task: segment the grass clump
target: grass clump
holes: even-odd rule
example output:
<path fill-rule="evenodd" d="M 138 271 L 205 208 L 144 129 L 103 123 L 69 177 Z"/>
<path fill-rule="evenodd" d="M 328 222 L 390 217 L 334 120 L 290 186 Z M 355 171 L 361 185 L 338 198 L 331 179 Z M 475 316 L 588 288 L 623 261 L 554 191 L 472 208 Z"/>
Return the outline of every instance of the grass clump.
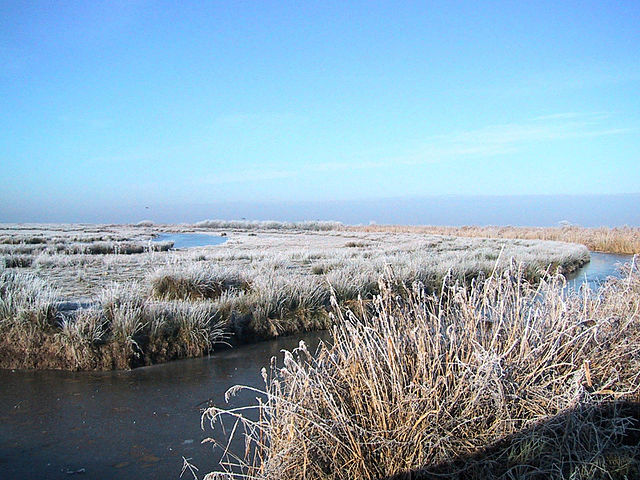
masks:
<path fill-rule="evenodd" d="M 141 295 L 141 288 L 136 284 L 116 284 L 104 289 L 97 302 L 89 307 L 68 311 L 61 311 L 57 308 L 56 295 L 41 279 L 32 275 L 8 270 L 0 272 L 0 368 L 24 368 L 90 370 L 124 369 L 182 358 L 201 356 L 210 352 L 215 344 L 224 340 L 225 335 L 215 307 L 205 302 L 155 302 Z"/>
<path fill-rule="evenodd" d="M 149 282 L 152 293 L 156 298 L 171 300 L 200 299 L 214 299 L 219 297 L 222 293 L 232 289 L 241 290 L 248 288 L 248 282 L 239 272 L 233 269 L 225 269 L 214 266 L 189 265 L 182 267 L 178 266 L 159 269 L 150 276 Z"/>
<path fill-rule="evenodd" d="M 13 368 L 24 359 L 29 365 L 36 365 L 45 350 L 45 356 L 50 356 L 50 339 L 48 334 L 54 329 L 57 317 L 57 310 L 54 291 L 41 279 L 32 274 L 13 270 L 0 270 L 0 367 L 8 367 Z"/>
<path fill-rule="evenodd" d="M 11 255 L 5 255 L 3 258 L 5 268 L 25 268 L 29 267 L 33 264 L 34 258 L 32 255 L 20 255 L 15 254 Z"/>
<path fill-rule="evenodd" d="M 95 347 L 106 343 L 109 334 L 107 321 L 100 310 L 96 308 L 80 310 L 74 318 L 62 317 L 59 327 L 59 332 L 54 334 L 58 344 L 60 353 L 64 356 L 67 361 L 70 368 L 77 369 L 87 369 L 91 368 L 95 353 Z"/>
<path fill-rule="evenodd" d="M 252 284 L 250 294 L 245 298 L 249 306 L 250 316 L 247 332 L 237 332 L 242 336 L 253 336 L 259 338 L 272 338 L 297 332 L 327 328 L 330 324 L 327 309 L 329 302 L 329 292 L 327 286 L 319 282 L 315 278 L 303 277 L 297 277 L 295 282 L 272 273 L 258 277 Z"/>
<path fill-rule="evenodd" d="M 44 326 L 52 322 L 56 315 L 55 294 L 48 284 L 33 274 L 8 270 L 0 270 L 0 325 L 4 329 L 11 329 L 17 324 L 22 325 L 26 322 L 33 325 Z"/>
<path fill-rule="evenodd" d="M 151 312 L 150 337 L 147 357 L 152 360 L 158 357 L 181 358 L 196 357 L 208 354 L 213 348 L 215 344 L 224 341 L 227 335 L 219 318 L 217 308 L 211 303 L 204 303 L 194 304 L 190 302 L 180 301 L 176 302 L 162 302 L 154 304 L 149 307 Z"/>
<path fill-rule="evenodd" d="M 368 243 L 362 242 L 348 241 L 350 242 L 345 243 L 345 247 L 350 248 L 354 248 L 365 247 L 369 245 Z"/>
<path fill-rule="evenodd" d="M 313 356 L 302 343 L 293 353 L 286 352 L 283 364 L 264 371 L 265 389 L 259 392 L 256 416 L 248 419 L 245 407 L 234 411 L 210 407 L 202 418 L 213 425 L 229 417 L 236 423 L 232 431 L 246 434 L 247 447 L 242 453 L 225 450 L 221 464 L 230 477 L 271 479 L 488 478 L 637 478 L 640 473 L 640 395 L 640 274 L 631 270 L 625 279 L 609 281 L 600 291 L 565 292 L 563 276 L 545 276 L 536 287 L 526 281 L 524 270 L 514 264 L 506 271 L 469 284 L 446 280 L 438 293 L 431 293 L 418 282 L 397 295 L 397 281 L 388 275 L 369 308 L 361 307 L 358 315 L 336 308 L 332 339 Z M 231 395 L 244 387 L 235 387 L 227 393 Z"/>

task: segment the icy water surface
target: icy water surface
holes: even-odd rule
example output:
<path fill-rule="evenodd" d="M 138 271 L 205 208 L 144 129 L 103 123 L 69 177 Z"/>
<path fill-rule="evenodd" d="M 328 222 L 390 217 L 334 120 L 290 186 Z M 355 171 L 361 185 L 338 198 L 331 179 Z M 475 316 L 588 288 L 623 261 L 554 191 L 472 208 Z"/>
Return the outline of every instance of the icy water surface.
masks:
<path fill-rule="evenodd" d="M 612 276 L 616 277 L 620 276 L 619 267 L 628 262 L 632 261 L 633 255 L 625 255 L 604 253 L 590 252 L 591 257 L 590 262 L 575 272 L 567 276 L 568 283 L 568 287 L 577 289 L 586 282 L 593 289 L 597 289 L 607 278 Z"/>
<path fill-rule="evenodd" d="M 228 239 L 225 237 L 214 235 L 195 233 L 163 233 L 156 236 L 153 240 L 153 242 L 173 242 L 173 248 L 183 248 L 198 247 L 214 245 L 218 245 L 223 243 Z"/>
<path fill-rule="evenodd" d="M 113 372 L 0 371 L 0 478 L 35 478 L 58 479 L 80 478 L 93 479 L 179 479 L 183 456 L 190 459 L 205 473 L 215 468 L 216 460 L 210 445 L 201 445 L 201 439 L 211 436 L 223 439 L 219 432 L 200 428 L 201 410 L 211 402 L 225 407 L 224 394 L 232 385 L 241 384 L 262 387 L 261 367 L 268 366 L 272 356 L 281 355 L 281 349 L 294 349 L 302 338 L 314 350 L 324 333 L 318 332 L 220 351 L 207 358 L 185 360 L 127 371 Z M 241 394 L 233 399 L 232 405 L 254 404 L 256 394 Z"/>

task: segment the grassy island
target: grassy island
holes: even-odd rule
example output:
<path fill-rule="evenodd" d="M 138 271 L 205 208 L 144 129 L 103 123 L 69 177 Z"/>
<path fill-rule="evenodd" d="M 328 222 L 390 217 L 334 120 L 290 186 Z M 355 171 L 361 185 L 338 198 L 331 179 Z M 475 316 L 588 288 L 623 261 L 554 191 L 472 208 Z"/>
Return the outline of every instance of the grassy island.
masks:
<path fill-rule="evenodd" d="M 279 223 L 275 222 L 208 222 L 192 225 L 155 225 L 145 222 L 135 225 L 5 225 L 0 231 L 1 272 L 0 295 L 0 366 L 4 368 L 90 369 L 121 369 L 207 354 L 220 342 L 235 344 L 258 341 L 292 333 L 330 327 L 331 297 L 346 308 L 361 300 L 367 307 L 380 292 L 379 278 L 391 271 L 399 286 L 418 282 L 429 292 L 437 291 L 445 281 L 465 285 L 506 269 L 515 262 L 522 266 L 523 277 L 534 282 L 547 273 L 572 271 L 590 260 L 588 250 L 578 244 L 533 240 L 466 238 L 410 232 L 356 232 L 330 222 Z M 159 232 L 191 232 L 227 236 L 223 245 L 170 251 L 171 244 L 150 242 Z"/>

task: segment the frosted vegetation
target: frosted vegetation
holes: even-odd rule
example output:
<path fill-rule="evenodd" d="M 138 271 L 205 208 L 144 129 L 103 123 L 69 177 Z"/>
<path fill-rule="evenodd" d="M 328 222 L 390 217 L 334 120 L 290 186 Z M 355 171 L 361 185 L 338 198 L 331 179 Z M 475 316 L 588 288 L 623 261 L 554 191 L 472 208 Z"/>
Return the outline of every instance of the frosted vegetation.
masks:
<path fill-rule="evenodd" d="M 204 478 L 291 479 L 512 479 L 628 479 L 640 477 L 640 394 L 640 279 L 636 267 L 629 267 L 623 279 L 612 279 L 597 293 L 585 288 L 579 292 L 566 292 L 562 276 L 547 275 L 536 286 L 528 282 L 524 270 L 515 264 L 503 272 L 471 285 L 447 284 L 436 294 L 418 283 L 399 287 L 394 275 L 387 275 L 378 287 L 380 293 L 368 308 L 361 302 L 348 311 L 336 305 L 332 339 L 313 353 L 302 343 L 294 352 L 285 352 L 284 361 L 263 370 L 264 389 L 239 385 L 227 391 L 227 397 L 246 390 L 256 401 L 255 406 L 226 410 L 217 405 L 206 410 L 202 422 L 216 429 L 224 425 L 228 440 L 219 445 L 224 473 L 209 474 Z M 246 440 L 241 450 L 228 449 L 234 436 Z"/>
<path fill-rule="evenodd" d="M 640 228 L 627 226 L 611 228 L 604 227 L 596 228 L 584 228 L 564 221 L 560 227 L 523 227 L 501 226 L 466 226 L 460 227 L 438 226 L 371 225 L 367 226 L 353 226 L 344 228 L 355 231 L 384 232 L 397 232 L 461 236 L 465 237 L 535 239 L 560 241 L 583 244 L 593 251 L 622 254 L 640 254 Z"/>
<path fill-rule="evenodd" d="M 342 229 L 325 231 L 323 222 L 293 224 L 241 222 L 209 223 L 205 226 L 153 226 L 144 221 L 142 225 L 90 227 L 94 231 L 78 226 L 13 226 L 0 233 L 8 253 L 4 255 L 3 318 L 4 339 L 1 364 L 13 367 L 99 369 L 122 368 L 205 354 L 218 342 L 241 343 L 304 331 L 329 327 L 332 295 L 345 308 L 360 298 L 368 304 L 379 291 L 379 277 L 391 272 L 398 286 L 419 283 L 429 292 L 437 291 L 444 282 L 464 284 L 504 270 L 515 261 L 522 266 L 524 278 L 534 282 L 546 272 L 571 271 L 589 260 L 588 250 L 580 245 L 532 240 L 478 239 L 408 233 L 347 232 Z M 226 233 L 228 241 L 222 245 L 178 251 L 160 251 L 148 241 L 159 231 L 201 231 Z M 100 254 L 67 248 L 55 251 L 51 245 L 95 244 L 111 241 L 115 247 Z M 91 307 L 72 312 L 60 307 L 59 300 L 83 301 Z M 123 245 L 142 245 L 143 253 L 125 252 Z M 21 248 L 39 246 L 33 253 L 17 253 Z"/>
<path fill-rule="evenodd" d="M 309 221 L 295 222 L 236 220 L 231 221 L 225 220 L 204 220 L 194 224 L 194 227 L 212 229 L 233 229 L 254 230 L 258 229 L 263 230 L 267 229 L 278 230 L 294 230 L 323 231 L 336 230 L 344 227 L 343 223 L 332 221 Z"/>

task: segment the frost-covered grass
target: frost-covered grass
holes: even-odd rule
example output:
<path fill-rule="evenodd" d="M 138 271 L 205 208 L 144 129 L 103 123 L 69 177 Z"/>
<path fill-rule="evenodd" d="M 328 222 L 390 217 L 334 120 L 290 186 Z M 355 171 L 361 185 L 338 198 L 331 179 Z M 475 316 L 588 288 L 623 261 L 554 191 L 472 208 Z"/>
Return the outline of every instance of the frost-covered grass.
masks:
<path fill-rule="evenodd" d="M 43 327 L 52 322 L 56 314 L 55 301 L 55 293 L 44 280 L 28 273 L 7 269 L 0 269 L 0 328 L 5 329 L 17 324 L 27 329 L 33 327 Z"/>
<path fill-rule="evenodd" d="M 220 297 L 223 292 L 234 290 L 242 290 L 247 288 L 247 283 L 241 270 L 199 262 L 182 267 L 170 266 L 161 268 L 153 272 L 148 278 L 152 295 L 156 297 L 170 300 L 183 299 L 214 299 Z"/>
<path fill-rule="evenodd" d="M 426 234 L 448 235 L 468 237 L 527 239 L 534 239 L 560 241 L 583 244 L 593 251 L 622 254 L 635 254 L 640 253 L 640 227 L 590 228 L 571 225 L 556 227 L 471 226 L 456 227 L 440 226 L 412 226 L 390 225 L 348 226 L 348 230 L 368 232 L 406 232 Z"/>
<path fill-rule="evenodd" d="M 573 244 L 530 240 L 478 239 L 408 233 L 369 233 L 338 230 L 314 231 L 319 226 L 313 223 L 297 229 L 268 227 L 226 231 L 228 241 L 221 245 L 178 251 L 155 251 L 151 249 L 136 255 L 117 253 L 74 253 L 69 249 L 56 252 L 45 250 L 22 259 L 19 254 L 9 254 L 10 270 L 35 276 L 56 290 L 58 299 L 85 301 L 99 306 L 92 312 L 84 313 L 76 328 L 70 319 L 65 322 L 63 331 L 50 330 L 60 338 L 77 339 L 83 331 L 91 341 L 73 348 L 90 353 L 98 337 L 127 352 L 125 357 L 130 366 L 159 360 L 164 357 L 150 347 L 154 322 L 149 305 L 161 303 L 166 305 L 203 306 L 222 327 L 232 343 L 249 342 L 297 332 L 330 327 L 331 295 L 346 306 L 361 299 L 367 304 L 379 291 L 379 278 L 392 270 L 398 284 L 422 283 L 429 292 L 437 290 L 445 278 L 465 284 L 509 267 L 513 259 L 523 266 L 525 277 L 534 282 L 547 272 L 569 272 L 588 261 L 589 255 L 585 247 Z M 46 227 L 38 230 L 33 226 L 19 235 L 36 235 L 45 238 L 88 238 L 86 245 L 95 245 L 98 237 L 119 238 L 113 243 L 144 242 L 160 231 L 189 231 L 189 226 L 150 226 L 146 224 L 137 226 L 111 226 L 84 232 L 73 227 L 53 229 L 48 237 Z M 126 288 L 129 299 L 113 310 L 105 307 L 114 288 Z M 166 358 L 208 351 L 208 347 L 172 350 L 166 346 Z M 108 360 L 72 362 L 75 368 L 107 368 Z M 154 330 L 176 338 L 181 336 L 162 328 Z M 108 325 L 105 335 L 100 334 L 100 325 Z M 120 369 L 125 362 L 118 361 L 112 365 Z M 182 338 L 205 338 L 198 334 Z M 6 243 L 14 248 L 27 245 Z"/>
<path fill-rule="evenodd" d="M 399 285 L 391 271 L 379 285 L 379 294 L 370 305 L 346 311 L 334 303 L 335 323 L 330 341 L 321 345 L 318 352 L 309 352 L 303 342 L 294 352 L 285 352 L 284 361 L 263 370 L 264 389 L 238 386 L 228 390 L 227 396 L 246 389 L 256 404 L 229 410 L 216 406 L 208 409 L 201 420 L 215 428 L 224 423 L 229 440 L 218 446 L 223 470 L 204 478 L 289 479 L 513 479 L 632 479 L 640 475 L 640 274 L 630 270 L 625 278 L 611 280 L 599 291 L 566 292 L 562 276 L 545 276 L 537 286 L 527 282 L 526 268 L 516 265 L 467 286 L 447 279 L 435 294 L 421 283 Z M 245 439 L 241 451 L 227 449 L 234 436 Z"/>
<path fill-rule="evenodd" d="M 214 229 L 230 229 L 253 230 L 295 230 L 322 231 L 337 230 L 343 228 L 344 224 L 333 221 L 309 221 L 293 222 L 271 221 L 232 220 L 231 220 L 205 220 L 194 223 L 194 226 L 199 228 Z"/>
<path fill-rule="evenodd" d="M 141 288 L 135 284 L 114 284 L 103 289 L 93 305 L 73 311 L 63 310 L 56 300 L 56 293 L 41 279 L 32 274 L 5 270 L 0 273 L 0 367 L 9 368 L 80 369 L 123 369 L 181 358 L 201 356 L 211 351 L 216 343 L 224 341 L 226 335 L 215 306 L 209 302 L 170 302 L 156 301 L 140 295 Z"/>

